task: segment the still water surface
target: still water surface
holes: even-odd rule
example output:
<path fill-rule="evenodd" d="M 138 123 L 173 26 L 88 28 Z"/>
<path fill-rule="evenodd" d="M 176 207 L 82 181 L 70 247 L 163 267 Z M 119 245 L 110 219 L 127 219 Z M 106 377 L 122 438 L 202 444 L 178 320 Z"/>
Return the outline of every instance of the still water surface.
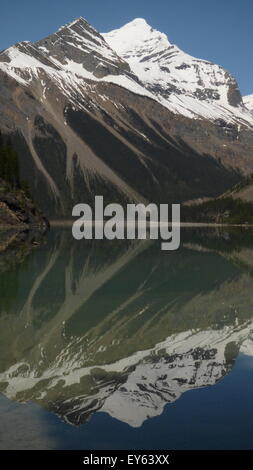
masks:
<path fill-rule="evenodd" d="M 252 230 L 183 229 L 181 249 L 176 252 L 161 252 L 160 243 L 145 241 L 74 241 L 69 228 L 52 230 L 44 244 L 33 249 L 31 253 L 20 258 L 18 263 L 10 263 L 8 250 L 1 253 L 0 264 L 0 449 L 241 449 L 253 449 L 253 234 Z"/>

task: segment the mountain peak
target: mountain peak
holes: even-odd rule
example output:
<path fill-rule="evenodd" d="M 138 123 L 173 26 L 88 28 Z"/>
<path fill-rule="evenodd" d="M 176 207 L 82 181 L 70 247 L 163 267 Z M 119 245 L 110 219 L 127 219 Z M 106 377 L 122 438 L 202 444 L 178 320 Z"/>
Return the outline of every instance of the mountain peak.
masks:
<path fill-rule="evenodd" d="M 147 51 L 147 55 L 152 52 L 159 52 L 166 49 L 171 46 L 166 35 L 156 30 L 146 22 L 146 20 L 141 18 L 137 18 L 118 29 L 102 35 L 108 43 L 117 53 L 123 57 L 133 53 L 138 57 L 143 51 Z"/>
<path fill-rule="evenodd" d="M 135 27 L 140 26 L 146 26 L 150 27 L 146 21 L 145 19 L 141 18 L 137 18 L 133 20 L 126 24 L 124 27 L 128 27 L 133 26 Z"/>
<path fill-rule="evenodd" d="M 72 26 L 79 25 L 86 25 L 89 23 L 83 17 L 79 17 L 61 26 L 57 31 L 58 32 L 66 28 L 71 28 Z"/>

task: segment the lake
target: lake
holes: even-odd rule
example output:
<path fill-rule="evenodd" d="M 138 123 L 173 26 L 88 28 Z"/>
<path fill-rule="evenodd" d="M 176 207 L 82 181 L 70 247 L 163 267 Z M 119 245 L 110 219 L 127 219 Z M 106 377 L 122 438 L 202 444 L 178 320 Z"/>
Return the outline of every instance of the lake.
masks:
<path fill-rule="evenodd" d="M 14 261 L 12 248 L 0 252 L 0 449 L 241 449 L 253 449 L 253 229 L 203 228 L 183 228 L 180 250 L 173 252 L 162 252 L 160 242 L 146 240 L 134 241 L 77 241 L 72 238 L 70 227 L 53 228 L 41 245 L 34 245 L 31 251 L 19 254 Z"/>

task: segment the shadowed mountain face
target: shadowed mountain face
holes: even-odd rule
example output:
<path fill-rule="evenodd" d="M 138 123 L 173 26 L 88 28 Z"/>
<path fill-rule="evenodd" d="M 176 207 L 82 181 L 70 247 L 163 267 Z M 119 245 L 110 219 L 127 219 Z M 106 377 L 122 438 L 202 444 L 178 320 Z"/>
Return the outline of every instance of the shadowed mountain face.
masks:
<path fill-rule="evenodd" d="M 176 401 L 185 391 L 214 384 L 229 373 L 240 350 L 246 354 L 252 355 L 253 262 L 251 233 L 229 233 L 209 231 L 194 233 L 188 230 L 183 232 L 183 245 L 178 252 L 162 254 L 159 244 L 148 241 L 136 242 L 75 242 L 67 230 L 53 230 L 46 245 L 40 246 L 16 266 L 8 265 L 8 250 L 2 253 L 0 269 L 0 391 L 9 398 L 24 403 L 32 401 L 60 416 L 66 421 L 78 425 L 86 421 L 91 414 L 102 411 L 137 428 L 150 417 L 161 415 L 166 404 Z M 5 254 L 7 267 L 3 264 Z"/>
<path fill-rule="evenodd" d="M 217 196 L 239 181 L 242 175 L 253 172 L 252 150 L 253 144 L 253 114 L 244 106 L 236 83 L 232 77 L 220 67 L 190 57 L 168 42 L 163 35 L 142 22 L 132 23 L 130 27 L 138 30 L 130 38 L 137 41 L 131 52 L 117 49 L 117 38 L 125 34 L 124 29 L 103 36 L 83 19 L 79 18 L 50 36 L 36 43 L 22 42 L 0 53 L 0 96 L 1 130 L 10 135 L 19 155 L 21 179 L 28 181 L 35 202 L 45 215 L 52 217 L 70 216 L 74 204 L 82 202 L 94 204 L 94 195 L 104 195 L 105 202 L 149 201 L 153 202 L 176 203 L 201 197 Z"/>

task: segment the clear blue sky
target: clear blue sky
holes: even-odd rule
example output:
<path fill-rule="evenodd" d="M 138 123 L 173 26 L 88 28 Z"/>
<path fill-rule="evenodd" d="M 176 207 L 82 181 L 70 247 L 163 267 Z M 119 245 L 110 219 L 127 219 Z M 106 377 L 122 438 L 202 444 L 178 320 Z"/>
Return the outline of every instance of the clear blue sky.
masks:
<path fill-rule="evenodd" d="M 82 16 L 101 32 L 105 32 L 119 27 L 137 17 L 145 18 L 152 26 L 168 35 L 170 42 L 175 43 L 185 51 L 194 56 L 210 60 L 223 66 L 237 78 L 243 95 L 253 93 L 253 60 L 252 56 L 253 38 L 253 0 L 149 0 L 129 0 L 125 2 L 113 0 L 1 0 L 0 9 L 0 51 L 21 40 L 35 41 L 53 32 L 61 26 L 77 17 Z"/>

